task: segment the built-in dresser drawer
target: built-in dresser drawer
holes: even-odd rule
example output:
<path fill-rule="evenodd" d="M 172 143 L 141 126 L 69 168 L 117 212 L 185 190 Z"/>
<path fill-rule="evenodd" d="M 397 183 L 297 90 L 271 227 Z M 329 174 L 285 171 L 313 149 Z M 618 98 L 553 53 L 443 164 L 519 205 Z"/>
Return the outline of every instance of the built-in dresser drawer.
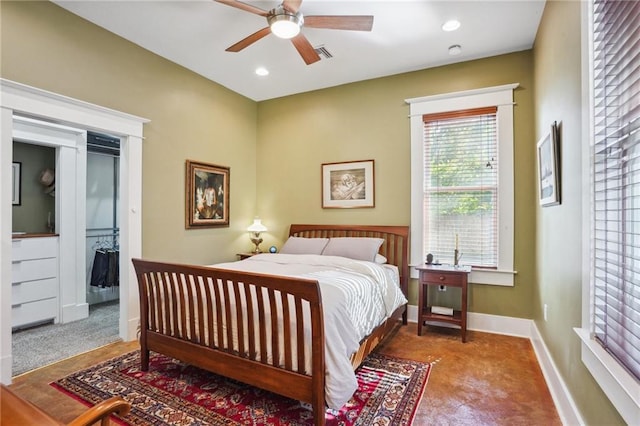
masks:
<path fill-rule="evenodd" d="M 34 259 L 51 258 L 58 258 L 58 237 L 44 237 L 42 238 L 14 238 L 12 241 L 12 261 L 18 261 Z"/>
<path fill-rule="evenodd" d="M 59 278 L 58 236 L 51 237 L 36 237 L 14 238 L 12 242 L 12 287 L 11 291 L 12 317 L 12 327 L 16 328 L 35 323 L 51 320 L 58 323 L 60 310 L 59 301 Z"/>
<path fill-rule="evenodd" d="M 58 276 L 58 258 L 47 258 L 45 259 L 37 259 L 12 262 L 12 281 L 13 283 L 53 278 Z"/>
<path fill-rule="evenodd" d="M 12 306 L 12 327 L 20 327 L 28 324 L 35 323 L 57 318 L 58 314 L 58 298 L 51 298 L 49 299 L 41 300 Z"/>
<path fill-rule="evenodd" d="M 50 279 L 12 283 L 12 297 L 11 299 L 12 305 L 16 305 L 33 301 L 58 297 L 58 280 L 55 278 L 48 278 Z"/>

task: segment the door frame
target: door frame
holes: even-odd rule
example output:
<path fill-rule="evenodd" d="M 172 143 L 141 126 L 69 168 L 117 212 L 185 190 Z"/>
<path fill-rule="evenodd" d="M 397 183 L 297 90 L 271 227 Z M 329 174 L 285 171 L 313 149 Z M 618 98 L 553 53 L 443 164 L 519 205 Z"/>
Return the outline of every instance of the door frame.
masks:
<path fill-rule="evenodd" d="M 11 198 L 11 167 L 13 152 L 13 141 L 14 117 L 18 115 L 70 127 L 112 134 L 121 138 L 121 157 L 119 173 L 121 194 L 120 202 L 120 307 L 119 336 L 126 341 L 135 340 L 140 316 L 135 272 L 129 259 L 142 256 L 142 226 L 141 219 L 142 197 L 142 154 L 143 126 L 150 120 L 61 95 L 5 79 L 0 79 L 0 284 L 0 329 L 0 383 L 11 384 L 12 368 L 11 327 L 11 286 L 5 284 L 11 282 L 12 207 Z"/>

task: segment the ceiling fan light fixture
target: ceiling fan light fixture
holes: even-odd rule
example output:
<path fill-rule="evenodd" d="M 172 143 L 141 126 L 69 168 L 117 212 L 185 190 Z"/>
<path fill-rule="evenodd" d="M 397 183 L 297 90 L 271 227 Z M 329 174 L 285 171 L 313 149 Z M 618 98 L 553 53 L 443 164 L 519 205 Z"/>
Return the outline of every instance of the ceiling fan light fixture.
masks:
<path fill-rule="evenodd" d="M 300 12 L 293 14 L 287 11 L 281 6 L 272 10 L 267 17 L 271 32 L 277 37 L 285 39 L 291 39 L 299 34 L 303 23 L 303 17 Z"/>

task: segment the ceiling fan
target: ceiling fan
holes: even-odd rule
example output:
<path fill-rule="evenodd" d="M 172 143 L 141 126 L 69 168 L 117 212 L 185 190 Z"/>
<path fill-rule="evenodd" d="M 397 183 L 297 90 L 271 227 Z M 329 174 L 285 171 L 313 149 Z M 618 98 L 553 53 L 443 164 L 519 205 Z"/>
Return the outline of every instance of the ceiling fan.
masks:
<path fill-rule="evenodd" d="M 371 31 L 373 24 L 373 16 L 355 15 L 336 16 L 332 15 L 304 16 L 299 10 L 302 0 L 285 0 L 278 6 L 268 11 L 237 0 L 214 0 L 220 3 L 240 9 L 266 18 L 269 25 L 244 38 L 226 49 L 229 52 L 238 52 L 256 42 L 271 33 L 281 38 L 290 39 L 297 50 L 307 65 L 319 61 L 320 57 L 308 40 L 301 32 L 302 27 L 362 31 Z"/>

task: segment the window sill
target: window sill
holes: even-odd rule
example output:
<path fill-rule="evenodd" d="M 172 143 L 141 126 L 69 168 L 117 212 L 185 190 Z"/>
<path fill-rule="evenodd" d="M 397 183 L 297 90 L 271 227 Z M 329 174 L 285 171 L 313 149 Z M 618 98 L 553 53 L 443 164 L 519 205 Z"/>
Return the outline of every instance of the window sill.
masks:
<path fill-rule="evenodd" d="M 469 277 L 469 283 L 476 284 L 482 284 L 502 286 L 514 286 L 514 277 L 517 273 L 517 271 L 501 270 L 473 268 Z M 411 268 L 411 277 L 416 279 L 419 277 L 417 271 L 413 268 Z M 417 264 L 411 264 L 412 267 L 419 265 Z"/>
<path fill-rule="evenodd" d="M 582 361 L 596 381 L 623 418 L 629 424 L 634 424 L 640 417 L 640 384 L 599 344 L 591 338 L 589 330 L 582 328 L 573 328 L 582 341 L 581 350 L 581 357 Z"/>

